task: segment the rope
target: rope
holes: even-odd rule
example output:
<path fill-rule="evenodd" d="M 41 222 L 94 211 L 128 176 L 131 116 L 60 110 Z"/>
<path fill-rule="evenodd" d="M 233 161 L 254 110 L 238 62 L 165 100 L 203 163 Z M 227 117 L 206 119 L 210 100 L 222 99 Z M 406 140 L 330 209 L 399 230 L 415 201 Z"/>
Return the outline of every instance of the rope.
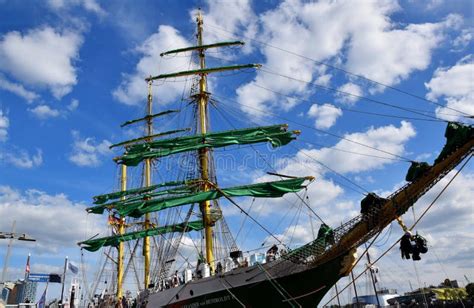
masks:
<path fill-rule="evenodd" d="M 209 184 L 210 184 L 218 191 L 228 200 L 235 206 L 243 213 L 253 221 L 266 232 L 272 237 L 277 240 L 277 242 L 281 244 L 287 246 L 283 243 L 264 226 L 251 216 L 241 207 L 225 193 L 225 192 L 215 185 L 213 183 L 209 182 Z"/>
<path fill-rule="evenodd" d="M 244 303 L 243 305 L 243 302 L 238 299 L 230 290 L 222 281 L 222 280 L 219 279 L 219 281 L 222 285 L 227 291 L 241 306 L 245 308 L 246 307 Z M 223 280 L 227 282 L 228 284 L 227 279 L 226 281 L 224 277 Z M 230 283 L 229 284 L 230 286 Z M 232 288 L 232 285 L 231 286 Z"/>
<path fill-rule="evenodd" d="M 318 129 L 312 126 L 306 125 L 296 121 L 291 120 L 287 118 L 279 116 L 278 114 L 256 108 L 252 106 L 240 103 L 240 102 L 221 96 L 213 94 L 214 96 L 223 98 L 234 103 L 238 104 L 257 111 L 263 114 L 267 115 L 271 115 L 275 117 L 294 124 L 299 126 L 314 130 L 320 133 L 334 137 L 343 140 L 368 148 L 396 157 L 404 161 L 408 162 L 412 162 L 412 160 L 393 153 L 364 144 L 360 142 L 349 139 L 331 132 Z"/>
<path fill-rule="evenodd" d="M 418 118 L 385 114 L 372 112 L 342 107 L 341 106 L 337 107 L 328 103 L 327 105 L 329 108 L 341 110 L 351 112 L 364 114 L 383 117 L 386 117 L 402 119 L 420 121 L 437 122 L 441 122 L 445 123 L 446 121 L 426 115 L 424 116 L 430 117 L 430 119 Z M 296 100 L 313 104 L 315 102 L 305 99 L 303 99 L 272 90 L 262 86 L 256 83 L 253 83 L 253 86 L 263 89 L 278 95 Z M 403 108 L 388 103 L 384 103 L 395 108 Z M 408 108 L 402 109 L 409 112 L 414 112 L 413 110 Z"/>
<path fill-rule="evenodd" d="M 425 210 L 420 216 L 409 229 L 409 230 L 413 230 L 414 227 L 418 224 L 422 217 L 423 217 L 439 198 L 449 186 L 462 170 L 467 164 L 472 156 L 469 156 L 468 158 L 458 171 L 456 173 L 439 193 L 432 202 Z M 373 262 L 369 265 L 373 265 L 375 264 L 383 257 L 394 247 L 400 242 L 401 238 L 400 238 L 394 243 L 386 250 Z M 359 274 L 355 279 L 356 280 L 364 274 L 368 269 L 367 267 L 366 269 Z M 350 286 L 350 284 L 348 284 L 336 295 L 338 295 Z M 325 306 L 332 301 L 335 297 L 333 297 L 328 301 L 323 305 Z M 369 244 L 368 249 L 370 246 Z"/>
<path fill-rule="evenodd" d="M 363 76 L 358 74 L 353 73 L 345 69 L 320 61 L 311 58 L 276 46 L 267 43 L 248 36 L 240 35 L 242 37 L 266 46 L 297 56 L 324 66 L 337 70 L 344 72 L 346 74 L 368 81 L 384 87 L 388 88 L 406 95 L 440 106 L 465 115 L 470 117 L 470 115 L 464 112 L 441 104 L 423 97 L 406 91 L 383 83 Z M 214 26 L 211 24 L 207 24 L 208 27 L 214 28 L 228 33 L 232 35 L 232 37 L 239 37 L 232 32 L 216 26 Z"/>
<path fill-rule="evenodd" d="M 425 114 L 421 112 L 416 111 L 406 108 L 387 103 L 374 99 L 355 94 L 336 89 L 334 88 L 321 85 L 314 82 L 308 81 L 303 80 L 289 76 L 284 75 L 267 69 L 259 69 L 266 73 L 278 76 L 292 80 L 297 81 L 311 85 L 318 88 L 337 93 L 347 96 L 351 96 L 360 99 L 368 101 L 373 103 L 378 104 L 397 109 L 410 112 L 416 114 L 438 120 L 436 117 Z"/>
<path fill-rule="evenodd" d="M 291 302 L 293 297 L 280 285 L 260 263 L 257 263 L 257 267 L 264 273 L 267 278 L 267 279 L 277 291 L 284 299 L 283 302 L 288 302 L 288 303 L 291 307 L 295 307 L 294 306 Z M 296 304 L 299 307 L 303 307 L 295 300 L 293 300 Z"/>

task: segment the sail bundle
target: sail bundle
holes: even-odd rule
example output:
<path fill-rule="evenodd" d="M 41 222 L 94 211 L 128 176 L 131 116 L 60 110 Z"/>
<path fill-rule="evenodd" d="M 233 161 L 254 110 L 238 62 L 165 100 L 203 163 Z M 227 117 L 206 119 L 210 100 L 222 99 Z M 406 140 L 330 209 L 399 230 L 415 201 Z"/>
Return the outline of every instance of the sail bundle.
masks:
<path fill-rule="evenodd" d="M 117 235 L 88 240 L 78 243 L 81 247 L 91 252 L 96 251 L 105 246 L 112 246 L 117 247 L 121 241 L 122 242 L 139 239 L 150 236 L 154 236 L 174 232 L 180 232 L 199 231 L 203 229 L 204 225 L 203 221 L 192 221 L 173 225 L 169 225 L 161 227 L 141 230 L 120 235 Z"/>
<path fill-rule="evenodd" d="M 117 199 L 125 197 L 132 195 L 137 195 L 147 193 L 155 190 L 159 188 L 173 186 L 183 185 L 187 182 L 183 181 L 171 181 L 167 182 L 158 184 L 150 186 L 132 189 L 121 191 L 100 195 L 94 196 L 94 204 L 103 204 L 108 201 Z"/>
<path fill-rule="evenodd" d="M 179 153 L 207 148 L 218 148 L 233 145 L 241 145 L 268 142 L 274 147 L 285 145 L 295 139 L 299 131 L 287 131 L 287 124 L 276 125 L 219 132 L 181 137 L 170 139 L 166 139 L 132 145 L 127 148 L 127 152 L 122 156 L 118 158 L 118 162 L 130 166 L 136 166 L 145 159 L 157 158 Z"/>
<path fill-rule="evenodd" d="M 136 201 L 120 201 L 113 204 L 103 204 L 87 208 L 88 213 L 102 214 L 107 209 L 114 209 L 122 216 L 128 216 L 137 218 L 149 212 L 154 212 L 174 207 L 188 204 L 197 203 L 209 200 L 214 200 L 223 197 L 238 197 L 243 196 L 258 197 L 275 198 L 280 197 L 287 193 L 299 191 L 305 187 L 304 182 L 312 178 L 307 177 L 302 177 L 291 179 L 240 186 L 228 188 L 214 189 L 207 191 L 202 191 L 188 194 L 167 196 L 160 198 L 147 200 L 143 199 Z"/>

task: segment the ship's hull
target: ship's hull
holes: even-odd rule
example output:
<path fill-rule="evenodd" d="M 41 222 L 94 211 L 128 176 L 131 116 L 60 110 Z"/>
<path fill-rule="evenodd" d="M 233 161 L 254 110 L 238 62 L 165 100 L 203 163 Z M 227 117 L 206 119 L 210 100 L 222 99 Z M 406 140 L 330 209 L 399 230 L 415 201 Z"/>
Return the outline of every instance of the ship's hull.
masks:
<path fill-rule="evenodd" d="M 330 288 L 343 276 L 344 260 L 345 254 L 318 266 L 294 263 L 288 260 L 281 260 L 260 266 L 255 266 L 237 269 L 223 274 L 190 282 L 180 286 L 144 296 L 146 307 L 182 307 L 186 308 L 197 307 L 298 307 L 316 307 Z"/>

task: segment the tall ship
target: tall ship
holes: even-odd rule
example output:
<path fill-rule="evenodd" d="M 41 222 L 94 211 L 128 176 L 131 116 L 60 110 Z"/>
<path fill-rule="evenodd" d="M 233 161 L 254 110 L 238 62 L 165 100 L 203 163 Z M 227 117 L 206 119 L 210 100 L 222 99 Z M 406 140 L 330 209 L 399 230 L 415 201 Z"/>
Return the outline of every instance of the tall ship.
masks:
<path fill-rule="evenodd" d="M 396 220 L 407 231 L 401 217 L 424 194 L 464 160 L 472 155 L 474 144 L 474 130 L 472 126 L 449 122 L 446 131 L 446 144 L 433 164 L 412 162 L 405 185 L 384 199 L 370 192 L 361 202 L 361 214 L 335 228 L 322 223 L 312 241 L 297 247 L 288 247 L 237 201 L 239 197 L 262 198 L 281 198 L 292 194 L 313 216 L 317 216 L 302 193 L 308 185 L 317 185 L 318 179 L 309 174 L 283 174 L 268 172 L 275 180 L 236 186 L 223 187 L 219 184 L 214 151 L 220 148 L 240 148 L 265 143 L 274 148 L 284 147 L 296 139 L 301 132 L 290 128 L 287 123 L 218 131 L 211 131 L 212 107 L 216 102 L 209 91 L 208 78 L 214 74 L 239 70 L 260 69 L 260 64 L 244 64 L 215 67 L 206 67 L 206 56 L 224 47 L 238 47 L 244 44 L 240 40 L 203 44 L 203 17 L 199 11 L 196 20 L 196 45 L 163 52 L 162 56 L 179 56 L 185 53 L 192 53 L 197 64 L 194 69 L 146 77 L 148 91 L 146 113 L 143 117 L 125 122 L 121 127 L 143 125 L 145 132 L 144 136 L 111 145 L 124 151 L 114 159 L 119 169 L 118 191 L 94 196 L 94 205 L 86 209 L 89 213 L 101 215 L 107 212 L 111 235 L 91 238 L 78 243 L 81 248 L 90 252 L 103 251 L 103 262 L 113 269 L 100 298 L 94 297 L 99 283 L 94 283 L 87 300 L 98 305 L 108 294 L 109 301 L 103 307 L 126 299 L 138 307 L 316 307 L 328 292 L 341 278 L 350 274 L 357 261 L 356 249 L 380 234 L 385 227 Z M 192 83 L 189 98 L 182 105 L 192 116 L 173 123 L 184 126 L 164 131 L 161 119 L 182 113 L 183 109 L 159 110 L 152 103 L 159 95 L 152 93 L 155 85 L 159 92 L 161 80 L 181 79 Z M 223 202 L 268 235 L 263 246 L 252 252 L 244 252 L 239 248 L 223 214 Z M 126 294 L 124 285 L 130 280 L 137 282 L 137 294 Z M 241 158 L 234 152 L 230 152 L 236 160 Z M 105 264 L 98 275 L 107 271 Z M 234 174 L 224 174 L 231 180 Z"/>

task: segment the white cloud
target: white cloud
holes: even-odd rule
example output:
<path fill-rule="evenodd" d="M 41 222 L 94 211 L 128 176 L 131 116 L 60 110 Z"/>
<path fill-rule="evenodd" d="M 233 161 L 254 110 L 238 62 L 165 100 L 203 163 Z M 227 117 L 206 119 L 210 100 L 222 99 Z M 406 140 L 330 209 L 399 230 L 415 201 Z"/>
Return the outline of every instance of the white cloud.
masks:
<path fill-rule="evenodd" d="M 456 15 L 451 15 L 443 21 L 436 23 L 412 24 L 401 26 L 390 19 L 390 15 L 401 9 L 395 0 L 378 1 L 340 2 L 331 1 L 305 2 L 294 0 L 283 1 L 277 8 L 260 15 L 261 36 L 266 38 L 268 44 L 321 61 L 329 62 L 341 57 L 346 60 L 341 63 L 347 70 L 390 85 L 398 83 L 409 76 L 413 71 L 426 69 L 430 61 L 432 52 L 439 44 L 444 37 L 444 30 L 457 26 L 462 18 Z M 257 72 L 255 79 L 237 89 L 238 102 L 263 110 L 278 107 L 287 107 L 287 102 L 270 93 L 264 93 L 256 84 L 286 94 L 306 95 L 313 90 L 307 84 L 263 72 Z M 266 45 L 261 50 L 265 58 L 263 69 L 306 81 L 319 80 L 317 65 L 313 62 L 285 53 Z M 252 114 L 251 108 L 243 106 L 242 110 Z"/>
<path fill-rule="evenodd" d="M 179 70 L 188 70 L 190 64 L 189 59 L 185 57 L 179 57 L 168 59 L 159 57 L 161 53 L 169 49 L 190 46 L 186 39 L 182 37 L 176 29 L 170 26 L 159 26 L 158 32 L 150 36 L 137 50 L 142 56 L 137 65 L 133 74 L 123 74 L 123 78 L 119 87 L 113 91 L 114 98 L 123 103 L 129 105 L 135 105 L 146 100 L 147 92 L 147 85 L 144 79 L 151 75 L 153 76 L 159 73 L 167 73 Z M 159 104 L 165 104 L 170 102 L 179 97 L 182 93 L 182 83 L 176 82 L 168 82 L 159 87 Z"/>
<path fill-rule="evenodd" d="M 462 50 L 467 47 L 472 40 L 473 40 L 474 34 L 474 28 L 470 28 L 468 29 L 464 29 L 460 32 L 462 33 L 454 39 L 453 42 L 454 51 L 458 51 Z"/>
<path fill-rule="evenodd" d="M 70 92 L 77 81 L 76 69 L 72 63 L 79 58 L 79 49 L 82 43 L 82 38 L 80 34 L 70 31 L 60 31 L 47 26 L 40 28 L 32 29 L 23 34 L 16 31 L 6 33 L 0 40 L 0 69 L 10 74 L 17 79 L 32 86 L 43 87 L 48 88 L 57 99 L 59 99 Z"/>
<path fill-rule="evenodd" d="M 67 247 L 74 247 L 77 242 L 102 231 L 102 228 L 98 228 L 100 216 L 88 216 L 85 210 L 85 205 L 73 202 L 63 193 L 50 195 L 42 191 L 31 189 L 25 191 L 21 191 L 8 186 L 0 186 L 0 224 L 0 229 L 5 230 L 10 230 L 13 221 L 16 221 L 16 232 L 21 233 L 25 233 L 36 239 L 35 248 L 41 251 L 58 252 Z"/>
<path fill-rule="evenodd" d="M 30 103 L 39 97 L 36 93 L 33 92 L 26 89 L 23 85 L 11 82 L 5 78 L 1 73 L 0 75 L 0 88 L 13 93 L 23 98 L 29 103 Z"/>
<path fill-rule="evenodd" d="M 248 38 L 254 38 L 257 31 L 257 24 L 258 18 L 253 11 L 249 0 L 224 1 L 216 0 L 207 0 L 208 11 L 203 13 L 203 17 L 205 26 L 208 25 L 205 29 L 204 38 L 205 43 L 212 43 L 220 41 L 229 37 L 229 35 L 239 33 L 239 34 Z M 242 50 L 245 53 L 252 51 L 252 42 L 248 40 Z M 196 19 L 197 14 L 197 10 L 193 10 L 189 13 L 193 21 Z"/>
<path fill-rule="evenodd" d="M 111 144 L 108 140 L 104 140 L 101 142 L 95 142 L 94 138 L 88 138 L 82 139 L 78 131 L 72 131 L 72 135 L 74 140 L 72 147 L 73 148 L 71 153 L 69 156 L 70 161 L 78 166 L 83 167 L 95 167 L 100 165 L 102 161 L 102 158 L 112 153 L 109 147 Z"/>
<path fill-rule="evenodd" d="M 321 105 L 313 104 L 310 108 L 308 112 L 308 116 L 315 119 L 315 127 L 319 129 L 328 129 L 334 125 L 338 117 L 342 116 L 342 110 L 330 104 L 325 104 Z"/>
<path fill-rule="evenodd" d="M 42 151 L 39 149 L 36 150 L 36 154 L 29 154 L 27 151 L 19 149 L 14 149 L 10 151 L 3 151 L 0 155 L 0 161 L 6 164 L 11 164 L 19 168 L 25 169 L 29 169 L 40 166 L 43 162 Z"/>
<path fill-rule="evenodd" d="M 72 99 L 70 104 L 67 107 L 67 109 L 71 112 L 75 111 L 78 108 L 79 104 L 79 100 L 75 99 Z"/>
<path fill-rule="evenodd" d="M 48 6 L 54 10 L 62 11 L 61 10 L 67 9 L 73 6 L 81 6 L 85 9 L 96 14 L 100 16 L 102 16 L 106 15 L 106 13 L 102 7 L 98 4 L 96 0 L 48 0 L 47 4 L 50 5 Z"/>
<path fill-rule="evenodd" d="M 344 103 L 351 105 L 355 103 L 360 98 L 356 96 L 362 96 L 362 90 L 358 85 L 351 83 L 346 83 L 338 88 L 339 91 L 352 95 L 347 95 L 340 93 L 337 94 L 338 100 Z"/>
<path fill-rule="evenodd" d="M 472 54 L 460 60 L 454 66 L 447 68 L 438 68 L 435 72 L 432 78 L 425 86 L 429 91 L 427 95 L 427 99 L 435 100 L 442 97 L 446 100 L 446 107 L 438 107 L 436 110 L 438 117 L 448 120 L 455 121 L 461 118 L 459 113 L 449 108 L 461 111 L 470 115 L 474 115 L 474 88 L 473 84 L 474 68 L 474 64 Z"/>
<path fill-rule="evenodd" d="M 338 172 L 343 173 L 354 173 L 376 169 L 380 168 L 394 161 L 374 158 L 368 160 L 366 156 L 345 153 L 337 150 L 349 151 L 367 155 L 372 155 L 394 159 L 393 156 L 345 140 L 341 140 L 334 146 L 330 148 L 303 150 L 297 153 L 297 157 L 302 160 L 308 160 L 308 156 L 322 162 Z M 415 128 L 408 122 L 402 121 L 400 127 L 392 125 L 384 126 L 376 128 L 370 127 L 366 132 L 358 133 L 352 133 L 344 135 L 344 138 L 350 140 L 397 155 L 403 155 L 405 150 L 405 143 L 416 135 Z"/>
<path fill-rule="evenodd" d="M 2 142 L 6 141 L 8 137 L 9 119 L 5 113 L 1 110 L 0 111 L 0 142 Z"/>
<path fill-rule="evenodd" d="M 60 113 L 57 109 L 53 109 L 46 105 L 40 105 L 36 107 L 31 109 L 28 109 L 33 115 L 39 119 L 44 120 L 51 118 L 57 117 L 61 114 Z"/>

